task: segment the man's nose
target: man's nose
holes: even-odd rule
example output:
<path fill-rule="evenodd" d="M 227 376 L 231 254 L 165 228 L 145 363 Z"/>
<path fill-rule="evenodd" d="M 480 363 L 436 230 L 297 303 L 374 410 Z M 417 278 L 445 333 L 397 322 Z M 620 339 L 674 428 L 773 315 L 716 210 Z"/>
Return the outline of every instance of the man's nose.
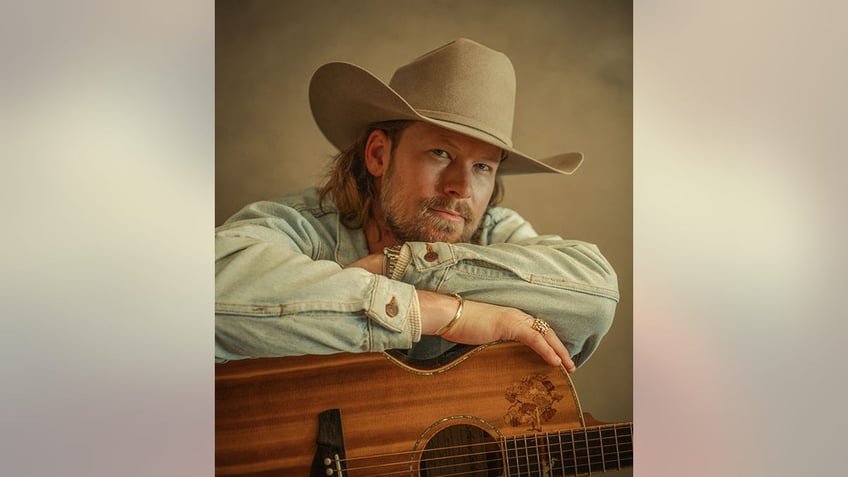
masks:
<path fill-rule="evenodd" d="M 463 167 L 457 165 L 448 168 L 443 175 L 444 193 L 449 196 L 456 198 L 466 198 L 471 197 L 472 189 L 470 171 Z"/>

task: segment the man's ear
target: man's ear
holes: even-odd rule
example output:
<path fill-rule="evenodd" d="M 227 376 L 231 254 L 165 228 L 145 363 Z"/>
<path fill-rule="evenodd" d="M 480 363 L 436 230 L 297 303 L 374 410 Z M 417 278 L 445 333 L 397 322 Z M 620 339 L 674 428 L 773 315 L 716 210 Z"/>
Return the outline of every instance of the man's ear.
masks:
<path fill-rule="evenodd" d="M 364 153 L 364 158 L 366 166 L 371 175 L 375 177 L 381 177 L 387 169 L 391 150 L 391 141 L 385 132 L 379 129 L 376 129 L 370 133 L 366 142 Z"/>

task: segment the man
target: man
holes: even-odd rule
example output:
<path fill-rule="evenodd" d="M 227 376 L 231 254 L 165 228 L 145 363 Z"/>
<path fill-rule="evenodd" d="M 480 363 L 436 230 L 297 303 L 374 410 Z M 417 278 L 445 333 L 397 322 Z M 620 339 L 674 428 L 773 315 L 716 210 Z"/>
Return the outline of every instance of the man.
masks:
<path fill-rule="evenodd" d="M 540 235 L 515 212 L 495 206 L 501 195 L 500 175 L 528 173 L 572 173 L 583 159 L 579 153 L 569 153 L 538 161 L 513 148 L 511 138 L 515 91 L 514 69 L 506 56 L 468 39 L 459 39 L 430 52 L 397 70 L 388 85 L 359 67 L 344 63 L 327 63 L 314 74 L 310 87 L 310 103 L 316 122 L 327 138 L 341 150 L 323 187 L 248 206 L 219 227 L 216 234 L 216 359 L 223 360 L 251 357 L 408 349 L 414 357 L 438 356 L 455 343 L 480 344 L 500 339 L 518 340 L 531 348 L 552 365 L 562 364 L 568 372 L 587 360 L 611 325 L 618 297 L 616 273 L 593 244 Z"/>

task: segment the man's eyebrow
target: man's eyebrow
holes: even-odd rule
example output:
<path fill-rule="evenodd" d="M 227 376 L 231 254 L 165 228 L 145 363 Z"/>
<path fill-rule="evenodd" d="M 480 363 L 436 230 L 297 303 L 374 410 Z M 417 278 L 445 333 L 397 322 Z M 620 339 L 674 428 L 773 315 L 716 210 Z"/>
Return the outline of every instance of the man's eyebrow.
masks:
<path fill-rule="evenodd" d="M 459 149 L 459 147 L 452 141 L 448 135 L 441 134 L 437 136 L 437 139 L 445 143 L 454 149 Z"/>
<path fill-rule="evenodd" d="M 484 159 L 492 162 L 499 163 L 505 159 L 507 155 L 505 150 L 497 147 L 498 151 L 497 156 L 485 156 Z M 436 137 L 445 143 L 449 146 L 456 150 L 461 149 L 446 135 L 440 135 Z"/>

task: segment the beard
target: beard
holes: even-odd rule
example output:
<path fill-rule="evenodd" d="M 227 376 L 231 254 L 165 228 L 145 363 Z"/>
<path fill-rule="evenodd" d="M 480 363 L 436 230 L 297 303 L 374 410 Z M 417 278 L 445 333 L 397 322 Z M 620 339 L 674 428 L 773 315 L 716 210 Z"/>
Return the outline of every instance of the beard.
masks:
<path fill-rule="evenodd" d="M 481 217 L 476 216 L 470 207 L 464 202 L 441 196 L 431 197 L 410 204 L 403 191 L 398 189 L 394 180 L 394 169 L 391 162 L 383 180 L 379 200 L 386 224 L 394 236 L 402 242 L 468 242 L 475 234 L 481 223 Z M 461 215 L 465 221 L 450 221 L 435 215 L 431 209 L 449 211 Z"/>

